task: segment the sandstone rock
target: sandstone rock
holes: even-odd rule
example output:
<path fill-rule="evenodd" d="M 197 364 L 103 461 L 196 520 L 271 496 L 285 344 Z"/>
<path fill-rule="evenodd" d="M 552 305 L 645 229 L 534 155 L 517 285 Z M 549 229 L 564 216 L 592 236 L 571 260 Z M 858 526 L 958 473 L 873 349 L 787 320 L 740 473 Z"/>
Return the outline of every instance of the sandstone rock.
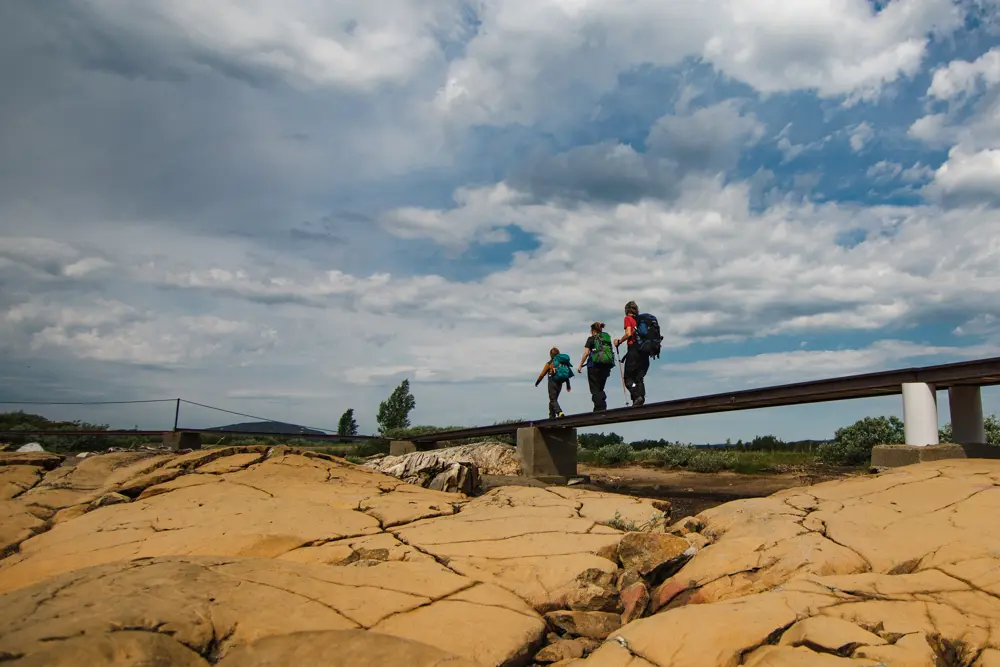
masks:
<path fill-rule="evenodd" d="M 445 449 L 415 452 L 400 456 L 387 456 L 365 464 L 373 469 L 400 479 L 407 483 L 446 492 L 456 492 L 470 495 L 479 485 L 479 471 L 476 465 L 466 460 L 452 460 L 441 454 Z"/>
<path fill-rule="evenodd" d="M 19 453 L 30 453 L 45 452 L 45 450 L 40 443 L 36 442 L 30 442 L 18 447 L 15 451 Z"/>
<path fill-rule="evenodd" d="M 0 500 L 0 558 L 14 552 L 21 543 L 43 529 L 45 522 L 40 519 L 30 512 L 22 505 L 15 500 L 7 501 Z"/>
<path fill-rule="evenodd" d="M 302 667 L 308 665 L 328 667 L 380 667 L 394 665 L 406 665 L 410 667 L 477 667 L 478 663 L 459 657 L 423 643 L 397 637 L 354 630 L 304 632 L 268 637 L 236 649 L 228 656 L 217 663 L 218 667 Z"/>
<path fill-rule="evenodd" d="M 816 653 L 804 648 L 796 648 L 784 646 L 765 646 L 751 653 L 744 664 L 748 667 L 885 667 L 871 660 L 845 658 L 823 653 Z"/>
<path fill-rule="evenodd" d="M 76 637 L 60 639 L 34 653 L 8 663 L 12 667 L 77 667 L 81 666 L 124 667 L 168 666 L 173 667 L 208 667 L 209 663 L 199 654 L 168 635 L 149 630 L 126 630 L 93 637 Z"/>
<path fill-rule="evenodd" d="M 624 568 L 635 571 L 644 576 L 649 574 L 661 568 L 668 568 L 679 563 L 694 554 L 687 540 L 671 535 L 656 533 L 634 532 L 625 534 L 618 546 L 618 558 Z"/>
<path fill-rule="evenodd" d="M 700 551 L 711 544 L 711 540 L 705 536 L 696 532 L 691 532 L 682 536 L 696 551 Z"/>
<path fill-rule="evenodd" d="M 601 640 L 605 639 L 610 634 L 621 627 L 621 618 L 619 614 L 601 612 L 555 611 L 545 614 L 546 620 L 553 626 L 572 636 Z"/>
<path fill-rule="evenodd" d="M 667 532 L 679 536 L 683 536 L 689 533 L 696 533 L 701 531 L 704 525 L 697 517 L 688 516 L 681 519 L 668 528 Z"/>
<path fill-rule="evenodd" d="M 128 503 L 131 499 L 124 495 L 116 492 L 112 492 L 103 495 L 90 503 L 88 508 L 95 509 L 101 507 L 123 503 Z"/>
<path fill-rule="evenodd" d="M 634 620 L 642 617 L 645 613 L 650 600 L 649 592 L 645 583 L 639 581 L 622 590 L 621 597 L 621 601 L 623 605 L 623 610 L 621 620 L 622 625 L 626 625 Z"/>
<path fill-rule="evenodd" d="M 470 664 L 501 665 L 531 651 L 544 634 L 544 621 L 508 592 L 494 588 L 479 595 L 461 597 L 481 586 L 433 563 L 383 563 L 367 568 L 340 568 L 252 558 L 177 557 L 108 564 L 63 575 L 0 596 L 0 653 L 31 658 L 56 651 L 69 639 L 79 640 L 75 650 L 98 651 L 116 627 L 166 635 L 199 654 L 225 658 L 232 649 L 268 637 L 288 636 L 307 631 L 360 629 L 410 639 L 419 634 L 421 642 L 449 654 L 463 656 Z"/>
<path fill-rule="evenodd" d="M 588 583 L 572 591 L 567 597 L 566 603 L 569 609 L 576 611 L 597 611 L 621 613 L 622 609 L 622 604 L 617 591 L 611 586 L 606 587 Z"/>
<path fill-rule="evenodd" d="M 43 473 L 41 468 L 28 465 L 2 465 L 0 469 L 0 500 L 9 500 L 15 498 L 34 486 L 42 479 Z"/>
<path fill-rule="evenodd" d="M 537 663 L 546 664 L 583 657 L 585 653 L 585 647 L 583 643 L 577 640 L 571 640 L 562 639 L 545 647 L 535 655 L 534 660 Z"/>
<path fill-rule="evenodd" d="M 858 626 L 841 619 L 825 617 L 813 617 L 796 623 L 783 634 L 779 644 L 793 646 L 805 646 L 813 650 L 842 654 L 851 654 L 858 646 L 876 646 L 888 643 L 884 639 Z"/>
<path fill-rule="evenodd" d="M 480 475 L 501 476 L 516 476 L 521 474 L 521 463 L 515 447 L 502 443 L 476 443 L 472 444 L 443 448 L 430 451 L 436 456 L 444 461 L 474 464 Z M 384 466 L 395 460 L 397 464 L 413 453 L 397 457 L 385 457 L 375 465 L 365 463 L 385 473 Z"/>
<path fill-rule="evenodd" d="M 52 470 L 56 468 L 64 461 L 65 457 L 59 454 L 45 452 L 42 450 L 29 450 L 22 452 L 20 450 L 15 452 L 0 452 L 0 466 L 32 466 L 42 468 L 46 470 Z"/>

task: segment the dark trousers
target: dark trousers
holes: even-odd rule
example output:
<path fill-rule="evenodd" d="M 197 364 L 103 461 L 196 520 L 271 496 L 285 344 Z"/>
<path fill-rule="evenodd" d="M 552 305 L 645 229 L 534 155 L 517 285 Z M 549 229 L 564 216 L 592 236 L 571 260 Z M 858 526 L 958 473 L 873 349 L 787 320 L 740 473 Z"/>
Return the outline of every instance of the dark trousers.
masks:
<path fill-rule="evenodd" d="M 644 378 L 649 368 L 650 357 L 632 346 L 628 351 L 623 361 L 624 365 L 623 373 L 626 386 L 631 396 L 633 405 L 644 403 L 645 395 Z"/>
<path fill-rule="evenodd" d="M 568 381 L 564 378 L 559 378 L 554 375 L 550 375 L 548 379 L 549 415 L 550 418 L 555 418 L 562 410 L 559 404 L 558 400 L 563 384 Z"/>
<path fill-rule="evenodd" d="M 588 367 L 588 382 L 594 406 L 594 411 L 601 411 L 607 409 L 607 397 L 605 391 L 605 386 L 610 374 L 611 366 L 603 365 L 592 365 Z"/>

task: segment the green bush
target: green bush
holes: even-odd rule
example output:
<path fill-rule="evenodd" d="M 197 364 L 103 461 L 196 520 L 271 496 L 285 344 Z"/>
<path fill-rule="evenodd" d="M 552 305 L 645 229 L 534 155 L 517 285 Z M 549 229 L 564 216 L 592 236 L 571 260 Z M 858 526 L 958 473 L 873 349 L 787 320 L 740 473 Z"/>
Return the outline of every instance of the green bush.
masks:
<path fill-rule="evenodd" d="M 597 450 L 595 454 L 595 460 L 598 465 L 613 465 L 628 462 L 632 460 L 633 450 L 631 446 L 626 443 L 618 443 L 616 444 L 606 445 Z"/>
<path fill-rule="evenodd" d="M 984 419 L 987 443 L 993 445 L 1000 445 L 1000 421 L 995 414 L 991 414 Z M 939 430 L 939 440 L 943 443 L 948 443 L 953 441 L 953 431 L 951 423 L 949 423 Z"/>
<path fill-rule="evenodd" d="M 901 444 L 905 442 L 903 424 L 902 420 L 894 416 L 889 417 L 882 416 L 863 418 L 852 425 L 838 429 L 835 433 L 833 442 L 821 444 L 817 451 L 819 459 L 826 463 L 836 465 L 863 465 L 870 460 L 872 447 L 882 444 Z"/>

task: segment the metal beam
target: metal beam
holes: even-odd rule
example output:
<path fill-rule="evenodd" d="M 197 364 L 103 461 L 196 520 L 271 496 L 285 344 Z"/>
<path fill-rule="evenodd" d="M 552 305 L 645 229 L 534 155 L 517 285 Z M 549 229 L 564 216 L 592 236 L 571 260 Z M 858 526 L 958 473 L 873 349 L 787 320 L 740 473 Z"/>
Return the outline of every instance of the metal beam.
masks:
<path fill-rule="evenodd" d="M 1000 357 L 986 359 L 846 376 L 829 379 L 810 381 L 651 403 L 635 408 L 617 408 L 598 413 L 580 413 L 556 419 L 548 419 L 437 432 L 409 438 L 415 442 L 432 442 L 484 436 L 513 434 L 521 427 L 587 427 L 683 416 L 814 403 L 901 394 L 903 383 L 922 382 L 944 389 L 954 386 L 987 386 L 1000 384 Z"/>

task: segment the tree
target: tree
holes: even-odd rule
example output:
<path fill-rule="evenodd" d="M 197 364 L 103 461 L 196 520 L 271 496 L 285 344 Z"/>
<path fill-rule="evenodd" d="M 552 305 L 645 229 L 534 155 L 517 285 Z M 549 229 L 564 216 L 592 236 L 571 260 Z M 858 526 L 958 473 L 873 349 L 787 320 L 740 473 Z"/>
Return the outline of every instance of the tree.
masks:
<path fill-rule="evenodd" d="M 881 416 L 879 417 L 866 417 L 849 426 L 840 428 L 835 432 L 834 441 L 821 444 L 817 451 L 820 459 L 827 463 L 843 465 L 861 465 L 870 460 L 871 451 L 874 446 L 882 444 L 903 444 L 905 440 L 903 421 L 894 416 L 887 417 Z"/>
<path fill-rule="evenodd" d="M 351 436 L 357 435 L 358 431 L 358 425 L 354 417 L 354 412 L 353 408 L 349 408 L 344 412 L 339 421 L 337 431 L 338 435 Z"/>
<path fill-rule="evenodd" d="M 984 426 L 986 434 L 987 443 L 993 445 L 1000 445 L 1000 421 L 994 413 L 984 419 Z M 939 430 L 939 440 L 943 443 L 949 443 L 953 441 L 953 428 L 951 423 L 947 423 L 943 428 Z"/>
<path fill-rule="evenodd" d="M 415 406 L 415 399 L 410 392 L 408 379 L 404 379 L 393 391 L 389 397 L 380 404 L 377 416 L 380 434 L 384 435 L 388 431 L 395 429 L 405 428 L 410 426 L 408 414 Z"/>

